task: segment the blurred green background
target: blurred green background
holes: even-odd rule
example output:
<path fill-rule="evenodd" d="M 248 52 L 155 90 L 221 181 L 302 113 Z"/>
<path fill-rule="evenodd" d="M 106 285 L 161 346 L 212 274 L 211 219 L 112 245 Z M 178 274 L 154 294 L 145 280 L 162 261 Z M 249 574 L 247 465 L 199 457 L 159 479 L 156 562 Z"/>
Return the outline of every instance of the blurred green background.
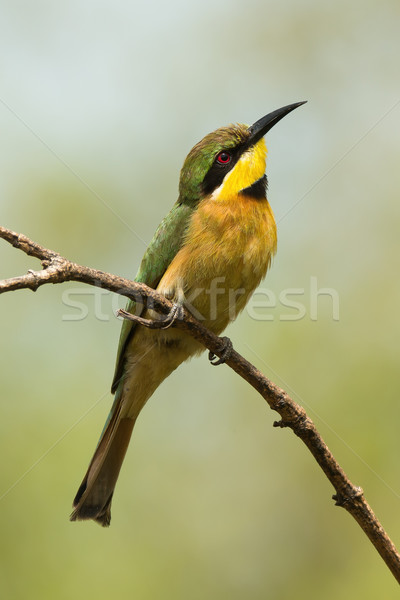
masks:
<path fill-rule="evenodd" d="M 279 253 L 263 287 L 276 295 L 275 309 L 250 307 L 228 331 L 236 348 L 304 405 L 342 466 L 366 496 L 395 543 L 400 543 L 399 388 L 399 331 L 400 171 L 399 2 L 382 0 L 344 2 L 290 1 L 151 2 L 56 2 L 0 1 L 0 91 L 1 223 L 79 262 L 131 278 L 156 227 L 176 198 L 179 170 L 187 151 L 206 133 L 231 122 L 251 122 L 285 104 L 307 99 L 309 103 L 282 121 L 267 137 L 269 197 L 278 221 Z M 352 519 L 330 500 L 333 490 L 307 451 L 289 431 L 271 428 L 274 418 L 264 401 L 227 367 L 211 368 L 205 356 L 181 367 L 158 390 L 139 418 L 115 495 L 111 529 L 104 530 L 92 523 L 69 523 L 70 505 L 93 451 L 111 401 L 109 392 L 120 326 L 113 312 L 123 301 L 73 283 L 1 296 L 1 392 L 0 589 L 3 599 L 61 599 L 80 598 L 197 599 L 378 598 L 394 598 L 398 587 L 381 559 Z M 0 278 L 23 273 L 40 265 L 0 240 Z M 334 290 L 339 299 L 339 318 L 334 318 L 331 297 L 317 297 L 318 318 L 312 318 L 310 282 Z M 305 316 L 279 302 L 280 292 L 297 289 L 290 298 L 303 305 Z M 71 305 L 71 300 L 83 303 L 87 317 Z"/>

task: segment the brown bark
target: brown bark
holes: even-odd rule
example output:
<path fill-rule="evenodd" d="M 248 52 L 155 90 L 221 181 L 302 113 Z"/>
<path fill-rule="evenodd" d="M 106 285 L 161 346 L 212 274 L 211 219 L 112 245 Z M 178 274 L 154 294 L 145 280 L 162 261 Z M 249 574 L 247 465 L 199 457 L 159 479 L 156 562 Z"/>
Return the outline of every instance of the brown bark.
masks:
<path fill-rule="evenodd" d="M 366 501 L 362 489 L 353 485 L 332 454 L 303 408 L 291 399 L 287 393 L 272 382 L 236 351 L 232 350 L 225 362 L 230 367 L 260 393 L 272 409 L 280 415 L 281 420 L 274 422 L 274 426 L 283 428 L 288 427 L 303 441 L 335 489 L 334 499 L 336 505 L 345 508 L 358 523 L 377 550 L 400 584 L 400 555 Z M 27 274 L 0 281 L 0 293 L 21 289 L 30 289 L 35 292 L 41 285 L 49 283 L 61 283 L 67 281 L 76 281 L 104 288 L 124 296 L 149 304 L 163 315 L 167 315 L 173 306 L 171 302 L 152 289 L 142 284 L 120 277 L 73 263 L 64 258 L 56 252 L 46 249 L 23 235 L 0 227 L 0 237 L 27 254 L 40 260 L 43 268 L 39 271 L 30 270 Z M 171 325 L 185 330 L 217 356 L 222 356 L 224 344 L 220 338 L 207 329 L 188 312 L 184 311 L 183 318 L 177 319 Z M 160 326 L 160 322 L 148 321 L 131 316 L 124 311 L 120 311 L 121 316 L 139 321 L 141 325 L 151 327 Z"/>

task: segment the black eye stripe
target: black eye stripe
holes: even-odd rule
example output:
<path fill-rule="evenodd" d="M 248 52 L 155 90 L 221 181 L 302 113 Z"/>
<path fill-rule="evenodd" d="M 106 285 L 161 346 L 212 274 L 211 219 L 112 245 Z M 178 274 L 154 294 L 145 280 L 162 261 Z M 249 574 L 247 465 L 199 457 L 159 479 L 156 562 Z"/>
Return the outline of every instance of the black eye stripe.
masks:
<path fill-rule="evenodd" d="M 239 159 L 243 151 L 242 146 L 225 150 L 232 158 L 226 163 L 221 163 L 217 161 L 217 158 L 223 151 L 218 152 L 212 165 L 206 175 L 202 183 L 203 193 L 207 195 L 211 193 L 220 186 L 225 176 L 235 165 Z"/>

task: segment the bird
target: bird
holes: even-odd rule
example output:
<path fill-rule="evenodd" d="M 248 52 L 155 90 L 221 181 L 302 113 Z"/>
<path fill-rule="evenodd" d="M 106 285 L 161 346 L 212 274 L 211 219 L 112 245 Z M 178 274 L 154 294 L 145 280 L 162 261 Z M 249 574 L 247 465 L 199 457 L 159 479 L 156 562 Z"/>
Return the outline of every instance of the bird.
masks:
<path fill-rule="evenodd" d="M 306 102 L 296 102 L 269 113 L 251 125 L 237 124 L 222 127 L 207 135 L 192 148 L 185 160 L 180 174 L 178 199 L 157 229 L 142 259 L 135 281 L 146 284 L 174 302 L 170 323 L 179 315 L 179 309 L 185 308 L 218 336 L 244 307 L 254 291 L 266 274 L 277 248 L 277 233 L 275 219 L 267 197 L 266 155 L 267 151 L 264 136 L 279 120 Z M 203 351 L 204 347 L 186 332 L 177 328 L 149 329 L 124 319 L 121 330 L 114 377 L 111 390 L 116 396 L 88 469 L 75 497 L 70 521 L 92 520 L 105 527 L 110 525 L 113 493 L 136 420 L 145 404 L 159 386 L 182 362 Z M 148 318 L 154 318 L 154 311 L 131 299 L 127 305 L 127 312 Z M 213 364 L 224 362 L 231 348 L 230 339 L 223 338 L 226 343 L 220 359 Z"/>

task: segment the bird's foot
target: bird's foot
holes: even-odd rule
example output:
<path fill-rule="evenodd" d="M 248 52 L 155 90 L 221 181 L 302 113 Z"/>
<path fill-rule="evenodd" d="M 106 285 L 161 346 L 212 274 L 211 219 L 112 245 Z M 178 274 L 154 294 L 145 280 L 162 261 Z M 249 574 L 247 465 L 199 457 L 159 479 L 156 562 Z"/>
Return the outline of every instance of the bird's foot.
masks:
<path fill-rule="evenodd" d="M 210 362 L 213 366 L 217 366 L 226 362 L 226 360 L 230 357 L 232 353 L 233 347 L 232 341 L 227 337 L 220 338 L 222 342 L 221 353 L 221 357 L 215 360 L 216 356 L 213 352 L 209 351 L 208 358 Z"/>
<path fill-rule="evenodd" d="M 122 309 L 117 311 L 117 316 L 120 316 L 125 319 L 130 320 L 141 325 L 151 329 L 166 329 L 174 325 L 177 320 L 183 320 L 184 314 L 184 307 L 180 304 L 174 303 L 171 309 L 168 314 L 160 319 L 147 319 L 137 315 L 132 314 Z"/>
<path fill-rule="evenodd" d="M 184 309 L 182 305 L 178 303 L 174 303 L 170 311 L 161 321 L 164 325 L 160 329 L 166 329 L 172 326 L 178 320 L 183 320 L 184 314 Z"/>

